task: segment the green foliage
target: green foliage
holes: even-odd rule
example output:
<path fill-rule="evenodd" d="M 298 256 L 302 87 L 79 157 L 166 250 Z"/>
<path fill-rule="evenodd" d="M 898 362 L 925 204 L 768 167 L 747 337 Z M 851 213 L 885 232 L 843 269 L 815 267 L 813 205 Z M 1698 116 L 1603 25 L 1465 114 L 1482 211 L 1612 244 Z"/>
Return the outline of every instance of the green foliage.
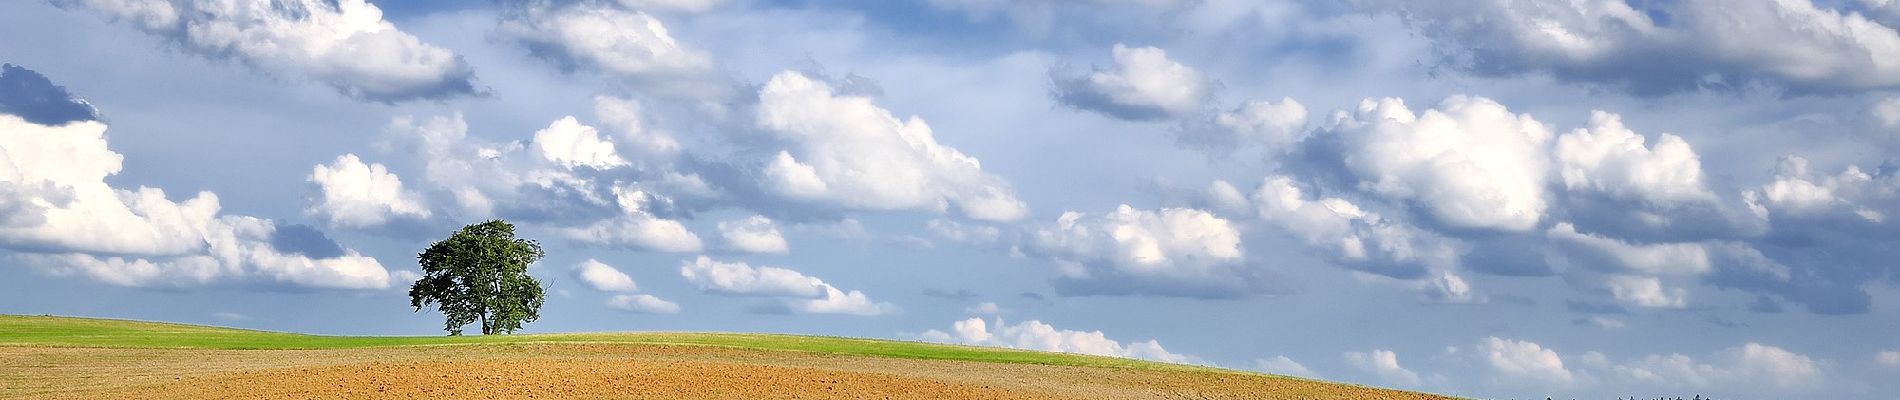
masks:
<path fill-rule="evenodd" d="M 528 267 L 545 255 L 540 246 L 532 240 L 516 238 L 513 225 L 497 220 L 465 227 L 448 238 L 431 245 L 417 256 L 425 275 L 410 288 L 411 305 L 417 311 L 434 304 L 446 319 L 445 329 L 453 336 L 460 336 L 462 327 L 472 323 L 480 323 L 482 334 L 512 333 L 526 323 L 538 319 L 538 310 L 545 302 L 545 293 L 539 282 L 527 274 Z"/>

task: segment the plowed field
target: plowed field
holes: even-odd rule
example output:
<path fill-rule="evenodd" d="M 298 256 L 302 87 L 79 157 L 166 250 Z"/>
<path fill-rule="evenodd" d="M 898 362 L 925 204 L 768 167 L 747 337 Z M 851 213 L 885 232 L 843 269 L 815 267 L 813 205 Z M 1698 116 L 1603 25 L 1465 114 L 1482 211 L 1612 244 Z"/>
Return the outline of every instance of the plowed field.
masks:
<path fill-rule="evenodd" d="M 641 334 L 624 334 L 627 341 L 607 341 L 614 335 L 544 336 L 501 342 L 455 342 L 340 348 L 279 348 L 255 349 L 104 346 L 74 338 L 72 345 L 31 338 L 8 342 L 8 327 L 22 333 L 36 328 L 0 318 L 0 398 L 65 399 L 139 398 L 144 399 L 466 398 L 645 399 L 1437 399 L 1441 396 L 1206 368 L 1060 355 L 1038 358 L 1007 350 L 1001 362 L 942 355 L 959 349 L 985 355 L 996 350 L 856 339 L 762 336 L 804 343 L 829 343 L 846 348 L 861 341 L 863 351 L 804 351 L 777 342 L 758 345 L 691 343 L 687 340 L 638 340 Z M 937 346 L 945 353 L 894 352 L 907 346 Z M 667 339 L 690 338 L 692 334 L 654 334 Z"/>

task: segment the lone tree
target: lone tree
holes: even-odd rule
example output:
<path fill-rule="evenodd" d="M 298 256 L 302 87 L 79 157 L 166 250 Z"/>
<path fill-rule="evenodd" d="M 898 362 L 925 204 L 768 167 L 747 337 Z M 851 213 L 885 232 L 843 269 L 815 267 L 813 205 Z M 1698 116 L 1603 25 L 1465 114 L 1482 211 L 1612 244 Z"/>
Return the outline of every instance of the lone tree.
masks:
<path fill-rule="evenodd" d="M 460 335 L 464 325 L 480 322 L 482 334 L 511 333 L 526 323 L 538 319 L 538 310 L 545 302 L 545 293 L 539 282 L 527 274 L 528 267 L 545 255 L 536 241 L 516 238 L 513 225 L 503 221 L 495 220 L 462 228 L 450 237 L 431 245 L 417 256 L 425 275 L 413 284 L 409 292 L 412 306 L 418 312 L 426 306 L 436 305 L 446 318 L 446 330 L 452 335 Z"/>

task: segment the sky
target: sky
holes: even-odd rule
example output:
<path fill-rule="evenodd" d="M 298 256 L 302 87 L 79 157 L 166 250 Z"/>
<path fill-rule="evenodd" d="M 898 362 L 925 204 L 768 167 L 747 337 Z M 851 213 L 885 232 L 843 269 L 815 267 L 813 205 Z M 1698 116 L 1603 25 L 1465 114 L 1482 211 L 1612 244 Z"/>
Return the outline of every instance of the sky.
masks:
<path fill-rule="evenodd" d="M 529 271 L 548 288 L 549 301 L 523 332 L 663 330 L 769 332 L 873 337 L 1074 352 L 1200 364 L 1476 397 L 1884 398 L 1900 390 L 1900 192 L 1900 2 L 1889 0 L 1483 0 L 1471 2 L 1163 0 L 418 0 L 31 0 L 0 3 L 0 294 L 0 313 L 99 316 L 327 334 L 441 335 L 441 315 L 409 308 L 405 288 L 421 274 L 414 254 L 463 225 L 504 218 L 548 251 Z"/>

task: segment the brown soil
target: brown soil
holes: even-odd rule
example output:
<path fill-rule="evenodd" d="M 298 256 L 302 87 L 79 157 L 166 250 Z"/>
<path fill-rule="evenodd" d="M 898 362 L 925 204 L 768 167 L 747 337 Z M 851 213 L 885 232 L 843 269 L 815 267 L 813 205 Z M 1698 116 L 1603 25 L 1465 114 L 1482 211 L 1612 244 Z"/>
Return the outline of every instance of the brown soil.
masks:
<path fill-rule="evenodd" d="M 689 346 L 609 344 L 518 344 L 514 345 L 436 346 L 338 350 L 193 350 L 0 347 L 0 398 L 69 399 L 122 398 L 167 399 L 439 398 L 688 399 L 1432 399 L 1444 397 L 1261 375 L 1196 371 L 1171 371 L 899 359 Z"/>

